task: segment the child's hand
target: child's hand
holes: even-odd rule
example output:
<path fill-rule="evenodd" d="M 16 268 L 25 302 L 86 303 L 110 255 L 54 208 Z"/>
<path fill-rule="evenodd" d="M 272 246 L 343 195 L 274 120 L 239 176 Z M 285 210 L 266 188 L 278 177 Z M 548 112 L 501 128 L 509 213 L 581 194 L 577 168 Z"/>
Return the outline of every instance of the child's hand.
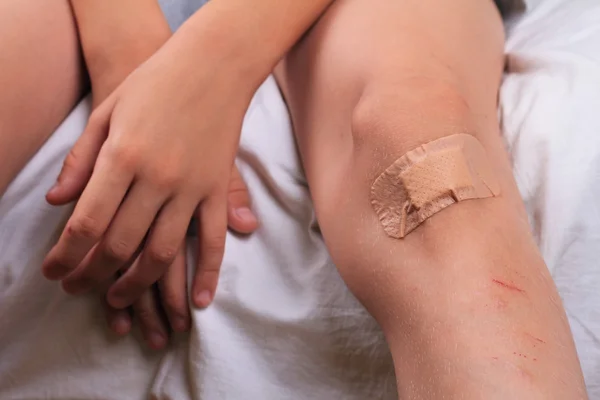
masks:
<path fill-rule="evenodd" d="M 109 304 L 116 308 L 128 307 L 159 279 L 173 262 L 186 233 L 191 218 L 196 213 L 199 223 L 199 259 L 193 287 L 193 300 L 197 306 L 206 307 L 212 300 L 217 283 L 225 242 L 228 185 L 239 138 L 242 120 L 253 92 L 235 80 L 239 76 L 228 72 L 226 65 L 207 54 L 207 62 L 189 71 L 171 62 L 175 56 L 163 48 L 131 75 L 93 114 L 84 133 L 72 151 L 74 157 L 87 165 L 85 170 L 92 171 L 90 179 L 58 243 L 47 256 L 43 266 L 44 274 L 51 279 L 65 279 L 63 285 L 67 291 L 81 293 L 109 279 L 134 258 L 141 246 L 140 258 L 110 289 L 107 296 Z"/>
<path fill-rule="evenodd" d="M 142 335 L 149 346 L 154 349 L 162 349 L 166 344 L 171 331 L 176 332 L 187 331 L 191 325 L 191 318 L 188 304 L 187 289 L 187 273 L 184 243 L 180 248 L 175 260 L 167 270 L 165 274 L 154 287 L 145 291 L 139 299 L 132 305 L 131 309 L 116 309 L 110 306 L 104 301 L 107 322 L 110 329 L 119 335 L 127 335 L 132 327 L 131 312 L 140 325 Z M 242 234 L 252 233 L 257 227 L 257 221 L 250 209 L 250 198 L 245 184 L 236 168 L 234 168 L 229 186 L 228 203 L 228 224 L 230 229 Z M 110 285 L 117 279 L 110 279 L 101 291 L 104 297 Z M 73 170 L 67 168 L 66 174 Z"/>
<path fill-rule="evenodd" d="M 84 46 L 88 70 L 92 86 L 94 108 L 100 105 L 125 79 L 134 70 L 145 61 L 167 41 L 171 35 L 169 27 L 160 10 L 150 6 L 144 9 L 132 8 L 128 14 L 115 17 L 119 23 L 114 23 L 112 16 L 104 25 L 100 24 L 95 28 L 101 28 L 107 24 L 111 26 L 112 36 L 121 36 L 128 40 L 119 40 L 120 46 L 113 46 L 114 41 L 109 41 L 107 46 Z M 120 275 L 116 274 L 102 286 L 97 288 L 101 293 L 109 327 L 119 335 L 127 334 L 132 327 L 131 312 L 140 325 L 143 336 L 150 346 L 156 349 L 164 346 L 170 331 L 186 331 L 190 326 L 190 316 L 188 300 L 185 248 L 180 246 L 176 259 L 156 285 L 149 289 L 132 305 L 131 309 L 117 309 L 110 307 L 106 301 L 106 294 L 109 288 Z M 84 157 L 89 148 L 83 140 L 69 153 L 57 184 L 47 199 L 53 204 L 60 205 L 75 201 L 81 194 L 87 184 L 96 159 Z M 250 209 L 250 198 L 245 184 L 235 166 L 229 184 L 228 207 L 228 224 L 231 229 L 239 233 L 251 233 L 257 228 L 257 221 Z M 93 26 L 79 27 L 86 28 L 84 38 L 93 43 L 105 43 L 101 31 L 96 35 Z M 143 36 L 144 40 L 136 40 L 140 32 L 148 31 L 152 33 Z M 97 140 L 96 145 L 101 146 L 106 135 L 102 134 Z M 93 24 L 99 22 L 94 18 Z"/>
<path fill-rule="evenodd" d="M 130 332 L 132 325 L 132 316 L 138 321 L 142 335 L 152 349 L 161 349 L 166 345 L 170 332 L 182 332 L 190 329 L 191 321 L 188 300 L 187 273 L 184 241 L 174 261 L 157 283 L 151 288 L 145 291 L 140 298 L 133 303 L 131 309 L 116 309 L 107 304 L 105 297 L 109 288 L 116 280 L 119 274 L 115 274 L 106 284 L 99 287 L 109 328 L 119 335 L 125 335 Z M 79 147 L 75 147 L 66 159 L 57 184 L 48 197 L 50 204 L 63 205 L 76 200 L 80 195 L 88 181 L 90 172 L 87 168 L 93 164 L 93 160 L 84 160 L 82 155 L 78 152 Z M 238 169 L 234 166 L 230 179 L 227 205 L 228 225 L 231 230 L 241 234 L 251 234 L 258 226 L 258 222 L 251 209 L 251 199 L 246 185 Z"/>

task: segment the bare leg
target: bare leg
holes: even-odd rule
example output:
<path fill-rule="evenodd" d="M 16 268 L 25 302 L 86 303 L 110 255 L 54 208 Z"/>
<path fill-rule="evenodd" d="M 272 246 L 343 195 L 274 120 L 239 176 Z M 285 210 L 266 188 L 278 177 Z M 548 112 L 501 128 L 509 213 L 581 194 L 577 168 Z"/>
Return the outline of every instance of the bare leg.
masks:
<path fill-rule="evenodd" d="M 503 64 L 503 32 L 500 18 L 491 0 L 338 0 L 278 68 L 277 76 L 289 106 L 321 229 L 333 259 L 349 287 L 380 323 L 392 349 L 401 399 L 478 398 L 585 399 L 584 385 L 568 324 L 554 285 L 528 231 L 527 221 L 503 146 L 496 115 L 497 95 Z M 370 204 L 369 193 L 373 181 L 396 159 L 419 144 L 456 133 L 472 133 L 484 146 L 501 181 L 502 195 L 497 198 L 464 202 L 438 213 L 403 240 L 387 238 Z"/>
<path fill-rule="evenodd" d="M 15 176 L 68 114 L 82 93 L 83 72 L 76 28 L 68 0 L 1 0 L 0 5 L 0 183 L 0 197 Z"/>

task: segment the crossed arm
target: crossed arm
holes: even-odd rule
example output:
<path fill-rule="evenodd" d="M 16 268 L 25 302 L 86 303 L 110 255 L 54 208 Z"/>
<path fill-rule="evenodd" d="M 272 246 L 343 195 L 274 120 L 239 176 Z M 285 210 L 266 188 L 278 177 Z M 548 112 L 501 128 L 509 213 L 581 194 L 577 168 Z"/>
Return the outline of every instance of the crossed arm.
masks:
<path fill-rule="evenodd" d="M 253 94 L 279 60 L 328 6 L 332 0 L 316 0 L 308 2 L 260 0 L 251 3 L 239 0 L 220 0 L 209 3 L 189 19 L 164 46 L 131 74 L 93 114 L 84 133 L 71 152 L 80 159 L 69 172 L 63 171 L 58 187 L 49 192 L 50 201 L 58 203 L 81 194 L 73 214 L 55 247 L 49 253 L 42 268 L 48 278 L 63 281 L 63 286 L 69 293 L 80 294 L 88 291 L 126 265 L 132 264 L 111 287 L 107 296 L 109 303 L 118 309 L 128 307 L 151 285 L 163 276 L 175 259 L 192 215 L 198 216 L 199 257 L 192 287 L 192 301 L 199 307 L 205 307 L 213 300 L 225 244 L 226 218 L 226 187 L 237 148 L 243 117 Z M 73 1 L 82 39 L 85 58 L 90 62 L 103 59 L 96 54 L 114 43 L 96 36 L 105 28 L 95 19 L 104 12 L 109 15 L 119 12 L 120 2 Z"/>
<path fill-rule="evenodd" d="M 82 1 L 74 4 L 79 12 L 78 27 L 69 0 L 52 0 L 40 3 L 34 0 L 11 0 L 0 3 L 0 46 L 8 56 L 0 60 L 0 79 L 4 89 L 0 95 L 0 199 L 7 186 L 30 157 L 34 154 L 72 108 L 85 89 L 85 70 L 81 58 L 80 46 L 85 47 L 88 74 L 93 87 L 93 97 L 95 106 L 101 103 L 123 80 L 166 42 L 172 36 L 167 23 L 155 0 L 120 3 L 112 2 L 90 2 L 82 15 Z M 169 332 L 168 325 L 162 316 L 166 315 L 174 331 L 186 330 L 189 326 L 189 312 L 186 291 L 185 261 L 181 252 L 167 273 L 159 282 L 160 296 L 147 289 L 133 306 L 135 316 L 149 345 L 155 348 L 164 346 Z M 229 182 L 228 207 L 228 226 L 238 233 L 248 233 L 256 229 L 257 222 L 250 209 L 250 200 L 245 185 L 235 167 Z M 126 334 L 132 326 L 128 309 L 119 310 L 106 306 L 109 326 L 118 334 Z M 65 169 L 76 168 L 83 155 L 73 151 L 67 159 Z M 55 202 L 69 202 L 79 194 L 71 192 L 70 198 L 59 191 L 58 195 L 50 198 Z M 65 179 L 74 178 L 76 184 L 78 175 L 66 173 Z M 108 285 L 97 287 L 105 296 Z M 162 307 L 156 302 L 161 298 Z M 118 12 L 113 11 L 118 4 Z"/>

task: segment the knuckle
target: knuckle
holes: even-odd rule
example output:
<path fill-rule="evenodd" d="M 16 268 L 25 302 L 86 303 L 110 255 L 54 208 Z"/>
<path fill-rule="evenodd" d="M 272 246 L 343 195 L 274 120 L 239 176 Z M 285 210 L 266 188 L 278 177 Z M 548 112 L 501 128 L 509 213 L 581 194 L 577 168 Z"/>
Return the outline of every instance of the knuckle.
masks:
<path fill-rule="evenodd" d="M 229 192 L 247 192 L 247 187 L 244 180 L 238 175 L 232 175 L 229 185 Z"/>
<path fill-rule="evenodd" d="M 249 197 L 249 194 L 247 188 L 244 186 L 240 187 L 236 187 L 232 185 L 231 185 L 229 189 L 229 195 L 231 195 Z"/>
<path fill-rule="evenodd" d="M 228 192 L 229 196 L 234 196 L 239 198 L 243 197 L 244 198 L 249 198 L 249 193 L 247 188 L 244 182 L 238 183 L 232 182 L 229 187 Z"/>
<path fill-rule="evenodd" d="M 228 202 L 231 206 L 237 207 L 244 206 L 250 206 L 251 203 L 249 193 L 244 189 L 239 190 L 230 190 L 227 198 Z"/>
<path fill-rule="evenodd" d="M 107 258 L 114 261 L 119 262 L 125 262 L 129 260 L 133 254 L 134 250 L 132 246 L 127 242 L 123 240 L 111 240 L 106 243 L 103 249 L 103 255 Z"/>
<path fill-rule="evenodd" d="M 82 216 L 74 219 L 68 226 L 67 231 L 69 235 L 74 237 L 87 239 L 91 239 L 95 240 L 99 239 L 103 232 L 101 225 L 93 217 L 87 216 Z"/>
<path fill-rule="evenodd" d="M 225 244 L 225 236 L 219 235 L 220 236 L 215 236 L 208 238 L 206 238 L 203 244 L 203 251 L 208 254 L 213 255 L 219 255 L 224 252 Z"/>
<path fill-rule="evenodd" d="M 148 256 L 151 262 L 162 265 L 170 265 L 175 258 L 177 251 L 177 247 L 168 245 L 162 245 L 160 246 L 150 247 L 148 251 Z"/>
<path fill-rule="evenodd" d="M 174 170 L 166 170 L 158 171 L 154 170 L 149 173 L 157 188 L 161 190 L 167 190 L 175 188 L 180 186 L 183 180 L 183 174 L 179 173 Z"/>
<path fill-rule="evenodd" d="M 139 150 L 137 150 L 136 146 L 131 146 L 124 143 L 119 144 L 115 144 L 109 148 L 109 153 L 110 161 L 118 168 L 125 171 L 132 171 L 136 170 L 139 164 L 141 158 L 139 154 Z"/>

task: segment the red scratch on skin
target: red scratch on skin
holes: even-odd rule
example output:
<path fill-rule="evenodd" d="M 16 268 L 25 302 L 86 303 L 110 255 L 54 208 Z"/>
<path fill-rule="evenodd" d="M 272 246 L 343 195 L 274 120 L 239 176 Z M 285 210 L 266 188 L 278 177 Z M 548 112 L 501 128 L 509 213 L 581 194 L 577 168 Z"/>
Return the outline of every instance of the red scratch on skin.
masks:
<path fill-rule="evenodd" d="M 525 293 L 525 291 L 516 286 L 515 285 L 506 283 L 497 279 L 493 279 L 492 282 L 505 288 L 510 290 L 515 291 L 522 293 Z"/>
<path fill-rule="evenodd" d="M 500 359 L 497 357 L 492 357 L 492 359 L 496 360 Z"/>
<path fill-rule="evenodd" d="M 526 335 L 528 336 L 534 340 L 540 343 L 545 344 L 547 343 L 543 340 L 528 333 Z M 535 348 L 535 345 L 534 346 Z"/>

